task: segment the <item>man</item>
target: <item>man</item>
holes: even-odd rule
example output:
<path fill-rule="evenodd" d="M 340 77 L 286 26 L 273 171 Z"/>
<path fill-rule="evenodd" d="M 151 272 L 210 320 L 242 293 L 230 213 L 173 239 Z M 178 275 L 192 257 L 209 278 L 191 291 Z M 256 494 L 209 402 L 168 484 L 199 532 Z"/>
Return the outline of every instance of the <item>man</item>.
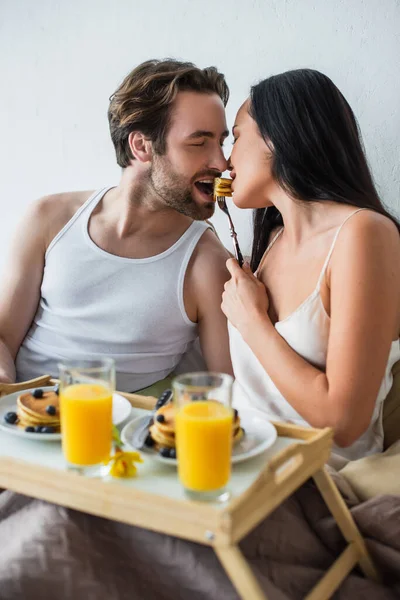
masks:
<path fill-rule="evenodd" d="M 123 391 L 134 391 L 147 387 L 171 374 L 198 337 L 208 370 L 231 372 L 226 321 L 220 308 L 223 286 L 229 275 L 224 267 L 228 254 L 206 222 L 214 210 L 212 191 L 213 179 L 228 168 L 221 145 L 228 134 L 224 110 L 229 92 L 223 76 L 213 67 L 202 70 L 189 63 L 150 60 L 135 68 L 111 97 L 108 114 L 111 136 L 122 173 L 119 185 L 96 192 L 70 192 L 45 197 L 31 206 L 17 234 L 0 297 L 0 381 L 25 380 L 45 373 L 58 376 L 57 362 L 64 359 L 97 358 L 106 355 L 115 358 L 117 371 L 117 388 Z"/>

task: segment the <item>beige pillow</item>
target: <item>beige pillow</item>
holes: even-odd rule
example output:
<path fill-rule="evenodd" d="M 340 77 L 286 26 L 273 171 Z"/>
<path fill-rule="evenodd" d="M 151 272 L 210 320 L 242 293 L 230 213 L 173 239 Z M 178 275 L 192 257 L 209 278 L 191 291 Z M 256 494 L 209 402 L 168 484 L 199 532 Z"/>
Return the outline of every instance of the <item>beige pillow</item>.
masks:
<path fill-rule="evenodd" d="M 344 477 L 361 501 L 366 500 L 378 495 L 387 494 L 400 494 L 400 478 L 398 475 L 400 472 L 400 440 L 383 453 L 376 454 L 354 461 L 350 461 L 344 468 L 340 470 L 340 474 Z"/>

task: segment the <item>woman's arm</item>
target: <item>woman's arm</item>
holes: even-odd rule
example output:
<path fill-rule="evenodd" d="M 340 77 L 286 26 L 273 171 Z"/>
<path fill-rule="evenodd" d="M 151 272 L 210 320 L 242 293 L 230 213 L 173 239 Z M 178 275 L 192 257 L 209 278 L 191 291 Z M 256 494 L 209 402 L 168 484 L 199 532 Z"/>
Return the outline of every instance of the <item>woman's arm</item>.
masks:
<path fill-rule="evenodd" d="M 332 426 L 335 430 L 335 441 L 342 446 L 351 445 L 368 427 L 382 380 L 392 340 L 398 335 L 400 295 L 400 239 L 396 227 L 387 219 L 371 212 L 364 212 L 344 226 L 340 234 L 331 260 L 329 274 L 331 324 L 328 348 L 326 372 L 322 372 L 298 355 L 278 333 L 267 315 L 268 301 L 265 289 L 248 270 L 241 271 L 235 261 L 227 261 L 233 278 L 226 285 L 222 307 L 228 318 L 241 334 L 284 397 L 307 422 L 316 427 Z"/>

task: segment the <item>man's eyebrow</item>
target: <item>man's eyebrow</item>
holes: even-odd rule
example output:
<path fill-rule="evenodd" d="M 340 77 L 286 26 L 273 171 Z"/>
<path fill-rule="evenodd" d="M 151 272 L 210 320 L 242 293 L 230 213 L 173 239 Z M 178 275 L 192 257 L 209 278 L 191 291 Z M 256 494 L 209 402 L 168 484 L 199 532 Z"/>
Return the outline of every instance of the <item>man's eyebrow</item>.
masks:
<path fill-rule="evenodd" d="M 197 130 L 189 135 L 188 137 L 187 135 L 187 139 L 194 139 L 202 137 L 212 138 L 211 139 L 216 137 L 214 133 L 210 131 L 204 130 Z M 229 135 L 229 131 L 225 130 L 221 135 L 221 137 L 226 137 Z"/>

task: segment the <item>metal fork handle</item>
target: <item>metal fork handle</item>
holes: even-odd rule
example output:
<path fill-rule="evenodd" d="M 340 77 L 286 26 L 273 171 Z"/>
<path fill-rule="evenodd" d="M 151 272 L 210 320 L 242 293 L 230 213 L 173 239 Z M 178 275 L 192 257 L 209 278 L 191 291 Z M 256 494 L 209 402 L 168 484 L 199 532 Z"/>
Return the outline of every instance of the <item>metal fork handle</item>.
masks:
<path fill-rule="evenodd" d="M 218 198 L 218 204 L 221 209 L 228 216 L 229 224 L 230 234 L 233 240 L 235 256 L 240 267 L 242 267 L 244 262 L 243 256 L 238 243 L 237 236 L 229 211 L 227 207 L 225 199 L 223 197 L 223 207 L 221 206 L 222 202 L 220 202 L 220 198 Z"/>
<path fill-rule="evenodd" d="M 244 262 L 243 256 L 240 249 L 237 239 L 237 235 L 234 229 L 230 227 L 230 233 L 233 240 L 235 255 L 238 263 L 240 267 L 242 267 Z"/>

